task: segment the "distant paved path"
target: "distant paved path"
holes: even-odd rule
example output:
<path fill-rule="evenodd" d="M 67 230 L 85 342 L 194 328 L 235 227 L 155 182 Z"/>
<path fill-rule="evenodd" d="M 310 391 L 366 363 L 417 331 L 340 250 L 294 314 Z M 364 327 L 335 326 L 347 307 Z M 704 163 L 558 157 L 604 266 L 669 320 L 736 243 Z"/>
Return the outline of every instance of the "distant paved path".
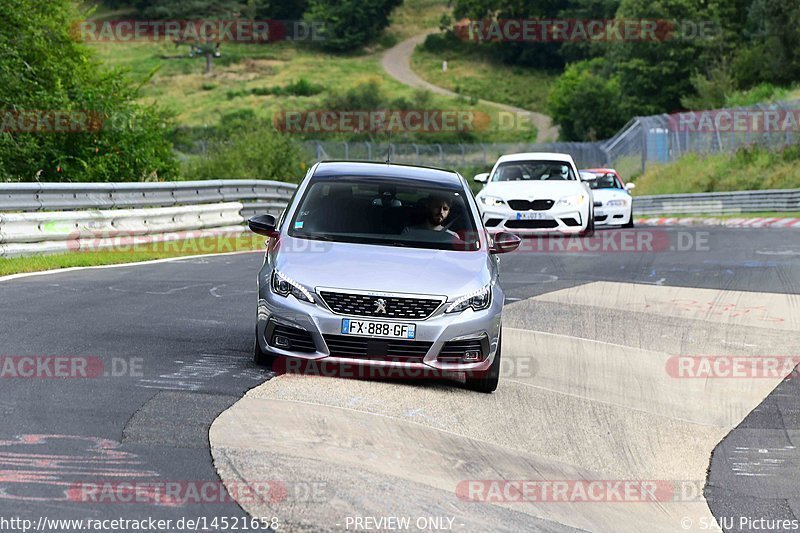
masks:
<path fill-rule="evenodd" d="M 421 44 L 430 33 L 426 33 L 403 41 L 385 52 L 381 62 L 385 71 L 403 84 L 418 88 L 426 89 L 434 93 L 455 97 L 459 97 L 457 93 L 432 84 L 423 79 L 414 72 L 411 67 L 411 59 L 413 52 L 417 45 Z M 506 111 L 521 114 L 527 114 L 537 129 L 537 142 L 557 141 L 558 137 L 558 129 L 553 124 L 549 116 L 508 105 L 484 100 L 480 100 L 481 103 L 490 105 Z"/>

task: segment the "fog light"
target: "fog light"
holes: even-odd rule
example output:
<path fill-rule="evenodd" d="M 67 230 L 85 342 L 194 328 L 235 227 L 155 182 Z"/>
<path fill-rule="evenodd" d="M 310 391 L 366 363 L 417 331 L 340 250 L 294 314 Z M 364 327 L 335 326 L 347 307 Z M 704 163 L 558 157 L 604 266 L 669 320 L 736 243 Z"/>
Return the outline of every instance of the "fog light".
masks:
<path fill-rule="evenodd" d="M 289 348 L 290 346 L 290 341 L 287 337 L 279 335 L 277 335 L 273 337 L 273 342 L 275 346 L 282 348 Z"/>
<path fill-rule="evenodd" d="M 481 358 L 481 352 L 477 350 L 469 350 L 471 351 L 466 351 L 462 359 L 466 362 L 472 362 L 479 361 Z"/>

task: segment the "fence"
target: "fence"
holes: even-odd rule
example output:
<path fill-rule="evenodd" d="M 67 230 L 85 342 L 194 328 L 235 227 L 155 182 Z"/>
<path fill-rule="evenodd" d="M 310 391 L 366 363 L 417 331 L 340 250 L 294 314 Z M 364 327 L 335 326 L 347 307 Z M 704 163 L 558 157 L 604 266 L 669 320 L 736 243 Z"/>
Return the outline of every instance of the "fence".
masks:
<path fill-rule="evenodd" d="M 690 153 L 702 154 L 731 153 L 742 147 L 756 145 L 768 148 L 777 148 L 798 142 L 799 127 L 797 122 L 800 100 L 792 100 L 776 103 L 706 111 L 666 114 L 634 118 L 616 135 L 603 143 L 603 148 L 612 164 L 628 176 L 639 173 L 644 173 L 649 165 L 669 163 Z"/>
<path fill-rule="evenodd" d="M 470 167 L 491 167 L 502 154 L 533 151 L 570 153 L 581 168 L 603 166 L 608 162 L 604 151 L 599 143 L 554 143 L 538 144 L 516 143 L 452 144 L 426 144 L 314 141 L 302 143 L 310 161 L 331 160 L 352 160 L 385 161 L 388 157 L 392 162 L 410 164 L 464 169 Z"/>
<path fill-rule="evenodd" d="M 612 138 L 604 141 L 579 143 L 563 142 L 540 144 L 522 143 L 446 144 L 414 144 L 322 141 L 308 141 L 302 143 L 310 161 L 337 159 L 352 159 L 385 161 L 389 155 L 392 161 L 404 163 L 466 169 L 470 167 L 491 167 L 500 155 L 511 153 L 526 152 L 561 152 L 571 154 L 580 168 L 599 167 L 614 167 L 627 178 L 645 172 L 649 165 L 669 163 L 689 153 L 707 154 L 731 153 L 744 146 L 756 145 L 775 148 L 798 142 L 800 131 L 800 99 L 776 103 L 708 111 L 639 117 L 632 119 Z M 770 130 L 764 126 L 775 126 Z"/>
<path fill-rule="evenodd" d="M 185 231 L 196 237 L 242 232 L 242 222 L 256 213 L 279 214 L 288 202 L 296 186 L 288 183 L 256 180 L 216 180 L 212 181 L 157 183 L 103 183 L 97 184 L 41 183 L 13 183 L 0 185 L 0 256 L 10 257 L 35 253 L 47 253 L 109 248 L 134 239 L 138 243 L 145 243 L 157 238 L 163 240 L 176 240 L 188 237 Z"/>

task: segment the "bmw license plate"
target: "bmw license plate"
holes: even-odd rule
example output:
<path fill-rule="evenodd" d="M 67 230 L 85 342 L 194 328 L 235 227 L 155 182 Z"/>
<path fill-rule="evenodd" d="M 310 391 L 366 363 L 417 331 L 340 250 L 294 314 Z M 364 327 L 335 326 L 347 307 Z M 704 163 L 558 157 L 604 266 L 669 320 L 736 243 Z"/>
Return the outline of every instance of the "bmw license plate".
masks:
<path fill-rule="evenodd" d="M 604 216 L 605 214 L 605 212 L 601 210 L 595 210 L 595 216 Z"/>
<path fill-rule="evenodd" d="M 354 335 L 391 338 L 414 339 L 416 334 L 416 324 L 403 324 L 379 321 L 343 319 L 342 323 L 341 332 L 344 335 Z"/>
<path fill-rule="evenodd" d="M 517 220 L 545 220 L 550 218 L 546 213 L 540 212 L 519 212 L 515 215 Z"/>

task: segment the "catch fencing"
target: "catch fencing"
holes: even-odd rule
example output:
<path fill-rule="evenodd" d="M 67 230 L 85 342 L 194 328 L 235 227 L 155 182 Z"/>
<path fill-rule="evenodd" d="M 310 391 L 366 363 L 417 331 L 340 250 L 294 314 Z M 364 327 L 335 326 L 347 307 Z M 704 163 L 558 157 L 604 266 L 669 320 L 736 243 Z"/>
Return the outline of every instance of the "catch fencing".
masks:
<path fill-rule="evenodd" d="M 384 143 L 366 142 L 307 141 L 301 143 L 309 161 L 330 160 L 348 160 L 391 161 L 410 164 L 454 168 L 464 171 L 470 170 L 487 171 L 502 154 L 525 152 L 558 152 L 571 154 L 580 168 L 603 167 L 615 167 L 626 180 L 643 173 L 651 166 L 670 163 L 688 154 L 706 155 L 733 152 L 747 146 L 759 146 L 774 149 L 797 143 L 800 132 L 800 99 L 774 103 L 715 110 L 635 117 L 610 139 L 594 142 L 444 144 Z"/>

